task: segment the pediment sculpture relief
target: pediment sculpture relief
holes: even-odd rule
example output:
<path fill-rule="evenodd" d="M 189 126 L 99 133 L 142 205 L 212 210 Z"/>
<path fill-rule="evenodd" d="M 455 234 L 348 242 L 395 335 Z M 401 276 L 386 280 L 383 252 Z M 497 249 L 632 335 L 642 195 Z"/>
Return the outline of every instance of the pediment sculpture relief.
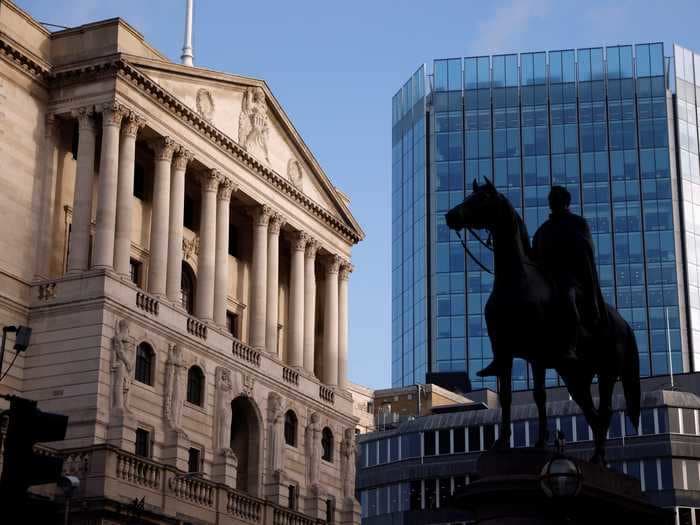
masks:
<path fill-rule="evenodd" d="M 111 365 L 112 381 L 112 407 L 118 412 L 130 412 L 129 397 L 129 393 L 131 385 L 132 357 L 132 345 L 129 331 L 128 322 L 123 319 L 119 319 L 116 324 L 114 337 L 112 341 L 112 346 L 113 352 Z"/>
<path fill-rule="evenodd" d="M 185 398 L 187 364 L 182 347 L 176 344 L 169 345 L 168 357 L 166 362 L 165 391 L 164 416 L 171 429 L 181 429 L 182 419 L 182 411 Z"/>
<path fill-rule="evenodd" d="M 214 111 L 214 101 L 212 96 L 210 92 L 204 88 L 200 88 L 197 93 L 196 98 L 196 108 L 199 115 L 207 121 L 211 122 L 213 117 Z"/>
<path fill-rule="evenodd" d="M 238 142 L 250 153 L 254 156 L 269 163 L 267 143 L 269 134 L 269 120 L 264 91 L 259 87 L 250 87 L 246 89 L 243 97 L 241 113 L 239 119 L 239 125 Z"/>
<path fill-rule="evenodd" d="M 296 159 L 292 158 L 288 161 L 287 171 L 287 175 L 290 181 L 295 187 L 301 191 L 303 191 L 303 173 L 301 165 Z"/>
<path fill-rule="evenodd" d="M 199 254 L 199 236 L 196 236 L 189 240 L 184 237 L 182 243 L 183 257 L 185 260 L 189 260 L 196 261 Z"/>

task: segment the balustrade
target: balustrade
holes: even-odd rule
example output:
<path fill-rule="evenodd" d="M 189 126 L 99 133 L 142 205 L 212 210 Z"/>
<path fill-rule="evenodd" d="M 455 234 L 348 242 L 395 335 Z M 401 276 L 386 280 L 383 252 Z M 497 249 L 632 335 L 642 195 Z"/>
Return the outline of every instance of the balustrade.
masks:
<path fill-rule="evenodd" d="M 188 317 L 187 322 L 187 329 L 188 333 L 205 340 L 207 339 L 207 328 L 206 324 L 193 317 Z"/>
<path fill-rule="evenodd" d="M 234 356 L 242 360 L 252 364 L 259 368 L 261 360 L 261 356 L 260 352 L 240 341 L 234 338 L 232 345 L 232 352 Z"/>
<path fill-rule="evenodd" d="M 334 404 L 335 400 L 335 392 L 333 389 L 321 384 L 319 387 L 319 395 L 320 399 L 330 404 Z"/>
<path fill-rule="evenodd" d="M 299 372 L 293 369 L 287 367 L 283 367 L 283 380 L 296 386 L 300 385 L 299 384 Z"/>
<path fill-rule="evenodd" d="M 157 316 L 159 312 L 159 302 L 156 298 L 152 297 L 144 292 L 138 291 L 136 295 L 136 306 L 141 309 L 149 313 Z"/>
<path fill-rule="evenodd" d="M 152 463 L 137 457 L 120 452 L 117 452 L 117 460 L 116 477 L 130 483 L 143 486 L 154 489 L 159 487 L 162 474 L 162 468 Z"/>
<path fill-rule="evenodd" d="M 170 489 L 175 495 L 178 498 L 190 501 L 204 506 L 211 507 L 215 504 L 214 491 L 215 488 L 213 484 L 202 479 L 186 475 L 179 475 L 170 478 L 168 484 Z"/>
<path fill-rule="evenodd" d="M 288 509 L 284 509 L 275 507 L 273 510 L 273 525 L 315 525 L 318 523 L 323 523 L 322 521 L 314 519 L 297 512 Z"/>
<path fill-rule="evenodd" d="M 255 499 L 236 492 L 228 492 L 227 504 L 226 508 L 228 513 L 236 517 L 252 523 L 260 523 L 262 514 L 262 506 L 261 502 Z"/>

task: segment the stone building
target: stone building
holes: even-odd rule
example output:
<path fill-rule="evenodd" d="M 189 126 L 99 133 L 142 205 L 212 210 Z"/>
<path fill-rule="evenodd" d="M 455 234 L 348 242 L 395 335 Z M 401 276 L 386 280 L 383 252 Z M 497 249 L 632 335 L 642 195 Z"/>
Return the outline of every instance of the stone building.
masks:
<path fill-rule="evenodd" d="M 5 360 L 16 359 L 0 390 L 38 400 L 40 408 L 70 416 L 66 440 L 51 446 L 66 457 L 65 468 L 82 481 L 73 523 L 81 523 L 80 512 L 123 524 L 125 504 L 144 497 L 143 515 L 155 523 L 268 523 L 359 522 L 354 492 L 354 405 L 347 387 L 348 285 L 351 249 L 365 235 L 349 210 L 349 199 L 333 186 L 264 81 L 173 63 L 153 48 L 125 20 L 111 19 L 51 33 L 10 1 L 0 1 L 0 323 L 28 325 L 34 330 L 29 351 L 16 357 L 10 350 Z"/>

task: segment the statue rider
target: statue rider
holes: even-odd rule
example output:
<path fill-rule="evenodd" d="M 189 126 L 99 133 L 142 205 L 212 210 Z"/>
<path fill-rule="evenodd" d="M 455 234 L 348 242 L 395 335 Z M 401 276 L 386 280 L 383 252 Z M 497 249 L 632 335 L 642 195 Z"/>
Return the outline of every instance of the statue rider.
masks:
<path fill-rule="evenodd" d="M 559 366 L 575 365 L 577 344 L 582 337 L 590 337 L 600 333 L 607 321 L 606 306 L 600 289 L 594 254 L 594 246 L 589 226 L 584 218 L 570 211 L 571 196 L 567 189 L 561 186 L 553 186 L 548 197 L 551 213 L 549 219 L 540 226 L 533 237 L 532 255 L 534 260 L 546 275 L 552 279 L 558 299 L 555 303 L 561 306 L 561 331 L 558 335 L 566 341 L 557 359 Z M 479 376 L 497 375 L 499 368 L 494 360 L 490 365 L 478 373 Z"/>

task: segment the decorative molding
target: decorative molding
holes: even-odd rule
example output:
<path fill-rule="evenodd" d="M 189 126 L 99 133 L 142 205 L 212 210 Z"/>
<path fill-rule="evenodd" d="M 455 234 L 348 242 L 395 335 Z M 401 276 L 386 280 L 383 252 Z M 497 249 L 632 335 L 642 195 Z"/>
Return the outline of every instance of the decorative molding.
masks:
<path fill-rule="evenodd" d="M 300 162 L 294 158 L 290 158 L 288 162 L 287 169 L 287 175 L 290 181 L 294 187 L 303 192 L 303 171 Z"/>
<path fill-rule="evenodd" d="M 274 212 L 270 206 L 264 204 L 259 206 L 252 208 L 251 213 L 255 225 L 263 227 L 268 225 L 271 218 Z"/>
<path fill-rule="evenodd" d="M 339 279 L 341 280 L 345 280 L 345 281 L 349 280 L 350 273 L 354 270 L 354 266 L 350 263 L 347 261 L 343 261 L 341 265 L 340 266 L 339 275 Z"/>
<path fill-rule="evenodd" d="M 80 132 L 86 131 L 90 131 L 95 132 L 94 110 L 94 106 L 86 106 L 77 109 L 72 112 L 72 116 L 78 120 L 79 128 Z"/>
<path fill-rule="evenodd" d="M 310 240 L 309 236 L 306 232 L 302 231 L 296 231 L 293 235 L 293 242 L 292 246 L 295 251 L 305 251 L 306 247 Z"/>
<path fill-rule="evenodd" d="M 207 89 L 201 88 L 197 91 L 196 98 L 196 104 L 197 112 L 206 122 L 211 122 L 212 120 L 215 108 L 213 97 Z"/>
<path fill-rule="evenodd" d="M 182 244 L 183 256 L 184 260 L 196 260 L 199 254 L 199 236 L 197 235 L 190 240 L 183 238 Z"/>
<path fill-rule="evenodd" d="M 115 101 L 111 101 L 102 105 L 102 122 L 103 126 L 107 126 L 120 127 L 123 117 L 126 115 L 127 111 L 124 107 Z"/>
<path fill-rule="evenodd" d="M 170 137 L 164 136 L 157 139 L 151 143 L 151 146 L 154 151 L 155 155 L 155 159 L 161 161 L 171 161 L 173 154 L 175 150 L 178 146 Z"/>
<path fill-rule="evenodd" d="M 233 192 L 237 190 L 236 186 L 231 179 L 226 177 L 222 177 L 221 182 L 219 187 L 218 200 L 223 201 L 229 201 Z"/>
<path fill-rule="evenodd" d="M 284 218 L 278 213 L 273 213 L 269 220 L 269 231 L 271 234 L 278 235 L 280 232 L 282 226 L 285 222 Z"/>
<path fill-rule="evenodd" d="M 340 256 L 333 254 L 327 257 L 327 261 L 326 272 L 328 274 L 338 274 L 341 264 L 343 260 Z"/>
<path fill-rule="evenodd" d="M 308 237 L 305 250 L 305 254 L 306 258 L 314 259 L 320 246 L 319 242 L 315 239 Z"/>
<path fill-rule="evenodd" d="M 221 179 L 223 178 L 221 173 L 215 169 L 211 169 L 199 175 L 200 180 L 201 188 L 203 192 L 215 192 L 218 190 Z"/>
<path fill-rule="evenodd" d="M 186 169 L 188 163 L 193 159 L 193 155 L 190 151 L 183 147 L 178 147 L 174 154 L 173 161 L 173 166 L 177 169 Z"/>
<path fill-rule="evenodd" d="M 255 381 L 255 377 L 252 375 L 243 372 L 242 377 L 242 389 L 241 394 L 247 397 L 252 398 L 254 389 Z"/>
<path fill-rule="evenodd" d="M 137 114 L 130 110 L 125 117 L 121 131 L 123 136 L 135 138 L 137 135 L 139 130 L 145 126 L 145 120 Z"/>
<path fill-rule="evenodd" d="M 51 68 L 39 63 L 6 40 L 7 36 L 3 35 L 2 39 L 0 39 L 0 53 L 9 61 L 15 64 L 18 68 L 22 70 L 32 77 L 44 83 L 50 79 L 51 75 Z"/>
<path fill-rule="evenodd" d="M 243 96 L 240 116 L 239 121 L 238 140 L 245 150 L 257 157 L 263 159 L 269 164 L 269 159 L 267 143 L 269 135 L 269 119 L 265 94 L 261 87 L 257 86 L 247 88 Z"/>

